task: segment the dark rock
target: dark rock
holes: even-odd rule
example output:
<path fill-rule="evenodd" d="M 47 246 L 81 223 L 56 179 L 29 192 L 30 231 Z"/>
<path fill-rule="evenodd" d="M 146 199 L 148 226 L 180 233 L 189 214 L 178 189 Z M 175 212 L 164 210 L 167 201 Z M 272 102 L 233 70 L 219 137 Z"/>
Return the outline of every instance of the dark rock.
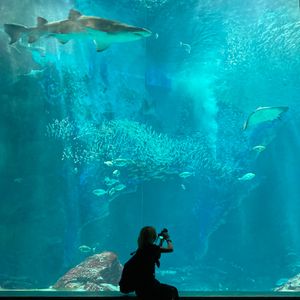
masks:
<path fill-rule="evenodd" d="M 84 261 L 69 271 L 63 276 L 54 284 L 52 288 L 57 289 L 86 290 L 84 291 L 114 291 L 119 290 L 118 283 L 119 282 L 122 270 L 122 266 L 119 261 L 116 255 L 112 252 L 105 252 L 88 257 L 85 261 Z"/>

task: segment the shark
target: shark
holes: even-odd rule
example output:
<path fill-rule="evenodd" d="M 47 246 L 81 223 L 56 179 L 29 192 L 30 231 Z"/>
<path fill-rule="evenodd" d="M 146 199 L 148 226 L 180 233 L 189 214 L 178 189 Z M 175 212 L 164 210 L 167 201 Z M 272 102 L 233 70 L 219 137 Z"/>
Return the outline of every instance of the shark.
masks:
<path fill-rule="evenodd" d="M 147 29 L 130 25 L 116 21 L 94 16 L 87 16 L 83 15 L 78 10 L 72 9 L 69 12 L 68 19 L 59 21 L 49 22 L 45 18 L 37 17 L 37 23 L 36 27 L 29 27 L 18 24 L 4 24 L 4 31 L 9 35 L 10 39 L 9 44 L 13 44 L 22 38 L 27 38 L 28 43 L 31 44 L 43 37 L 55 37 L 60 43 L 65 44 L 71 40 L 93 40 L 96 46 L 96 50 L 99 52 L 103 51 L 110 47 L 111 44 L 116 43 L 128 42 L 142 39 L 151 36 L 152 32 Z"/>

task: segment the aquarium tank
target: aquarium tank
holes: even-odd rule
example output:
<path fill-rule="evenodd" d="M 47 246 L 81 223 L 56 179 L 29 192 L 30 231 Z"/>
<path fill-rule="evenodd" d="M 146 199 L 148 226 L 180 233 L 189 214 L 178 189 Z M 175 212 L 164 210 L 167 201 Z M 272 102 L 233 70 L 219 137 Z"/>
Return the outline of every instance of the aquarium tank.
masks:
<path fill-rule="evenodd" d="M 163 283 L 176 286 L 179 292 L 252 293 L 300 290 L 300 132 L 300 10 L 298 0 L 19 0 L 0 0 L 0 170 L 1 174 L 0 189 L 0 294 L 12 290 L 82 291 L 86 292 L 119 291 L 118 283 L 123 266 L 137 248 L 137 239 L 142 226 L 154 226 L 158 232 L 167 227 L 175 250 L 160 257 L 161 268 L 156 268 L 156 278 Z"/>

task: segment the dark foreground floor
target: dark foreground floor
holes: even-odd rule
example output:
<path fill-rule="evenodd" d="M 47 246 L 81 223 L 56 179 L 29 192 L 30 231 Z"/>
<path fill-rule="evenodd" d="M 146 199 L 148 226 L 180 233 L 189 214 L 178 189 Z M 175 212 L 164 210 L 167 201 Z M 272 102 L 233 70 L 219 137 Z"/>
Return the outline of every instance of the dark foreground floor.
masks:
<path fill-rule="evenodd" d="M 102 300 L 106 299 L 111 300 L 117 299 L 122 300 L 130 300 L 137 299 L 134 294 L 127 295 L 123 295 L 118 292 L 81 292 L 62 291 L 36 290 L 0 290 L 0 297 L 3 298 L 26 299 L 34 299 L 36 300 L 42 298 L 50 299 L 52 298 L 56 300 L 60 299 L 64 299 L 68 300 L 73 299 L 90 299 L 92 298 Z M 249 300 L 251 299 L 268 298 L 278 298 L 287 297 L 300 298 L 300 292 L 232 292 L 179 292 L 180 299 L 185 300 L 207 299 L 224 298 L 230 299 L 231 298 L 245 298 Z"/>

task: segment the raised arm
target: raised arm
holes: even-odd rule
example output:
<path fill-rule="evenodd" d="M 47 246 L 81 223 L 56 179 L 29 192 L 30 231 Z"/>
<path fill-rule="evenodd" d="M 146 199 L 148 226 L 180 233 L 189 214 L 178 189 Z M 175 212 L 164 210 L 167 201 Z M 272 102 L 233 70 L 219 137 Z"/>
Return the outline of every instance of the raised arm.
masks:
<path fill-rule="evenodd" d="M 167 240 L 167 247 L 160 247 L 162 253 L 174 252 L 172 251 L 174 251 L 173 245 L 171 240 Z"/>
<path fill-rule="evenodd" d="M 162 239 L 160 240 L 159 244 L 160 250 L 161 248 L 161 253 L 167 253 L 172 252 L 174 251 L 173 244 L 168 233 L 164 233 L 164 239 Z M 162 245 L 163 245 L 164 240 L 167 242 L 167 247 L 163 247 Z"/>

